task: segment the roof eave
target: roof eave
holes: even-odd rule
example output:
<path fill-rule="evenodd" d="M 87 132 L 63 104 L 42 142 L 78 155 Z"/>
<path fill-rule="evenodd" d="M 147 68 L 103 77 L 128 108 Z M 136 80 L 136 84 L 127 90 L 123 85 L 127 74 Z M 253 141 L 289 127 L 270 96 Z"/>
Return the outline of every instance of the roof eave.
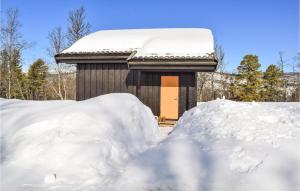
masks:
<path fill-rule="evenodd" d="M 128 63 L 129 69 L 138 70 L 159 71 L 184 71 L 203 72 L 212 72 L 216 70 L 217 64 L 218 63 L 216 59 L 161 59 L 157 60 L 153 59 L 145 59 L 143 60 L 132 60 L 128 61 Z"/>
<path fill-rule="evenodd" d="M 107 62 L 111 61 L 113 62 L 115 61 L 120 62 L 118 61 L 126 62 L 126 60 L 131 54 L 131 52 L 104 52 L 98 53 L 94 52 L 96 53 L 62 53 L 55 55 L 55 59 L 57 63 L 61 63 L 72 64 L 88 62 L 99 63 Z"/>

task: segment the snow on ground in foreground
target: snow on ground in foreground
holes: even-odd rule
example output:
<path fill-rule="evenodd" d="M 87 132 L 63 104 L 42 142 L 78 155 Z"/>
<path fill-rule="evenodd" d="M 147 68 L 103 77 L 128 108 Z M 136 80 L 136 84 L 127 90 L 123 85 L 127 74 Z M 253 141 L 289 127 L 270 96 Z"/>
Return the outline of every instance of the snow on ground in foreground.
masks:
<path fill-rule="evenodd" d="M 159 133 L 157 124 L 152 113 L 149 108 L 144 106 L 136 97 L 128 94 L 111 94 L 80 102 L 70 101 L 48 101 L 42 102 L 36 101 L 0 100 L 1 132 L 1 188 L 12 191 L 19 190 L 98 190 L 113 182 L 119 175 L 124 165 L 137 154 L 143 151 L 155 142 Z"/>
<path fill-rule="evenodd" d="M 218 100 L 204 103 L 184 113 L 178 122 L 175 129 L 166 138 L 162 140 L 154 117 L 149 109 L 142 104 L 133 96 L 126 94 L 111 94 L 80 102 L 68 101 L 53 101 L 41 102 L 10 100 L 0 100 L 1 128 L 1 179 L 3 190 L 52 190 L 56 191 L 75 190 L 85 191 L 108 190 L 143 190 L 236 191 L 299 191 L 299 163 L 300 107 L 299 103 L 240 103 L 224 100 Z"/>
<path fill-rule="evenodd" d="M 199 190 L 204 191 L 208 190 L 245 191 L 264 191 L 268 190 L 277 191 L 298 191 L 300 182 L 299 155 L 300 107 L 299 103 L 240 103 L 223 100 L 217 100 L 202 104 L 184 113 L 177 124 L 175 130 L 163 141 L 141 154 L 134 160 L 130 162 L 118 183 L 119 188 L 123 190 Z"/>

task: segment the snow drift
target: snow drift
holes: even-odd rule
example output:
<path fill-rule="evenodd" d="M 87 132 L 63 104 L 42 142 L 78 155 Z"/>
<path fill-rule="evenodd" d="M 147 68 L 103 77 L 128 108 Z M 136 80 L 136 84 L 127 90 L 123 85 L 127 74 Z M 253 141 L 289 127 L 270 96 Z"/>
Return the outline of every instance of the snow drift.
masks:
<path fill-rule="evenodd" d="M 145 107 L 137 98 L 128 94 L 110 94 L 81 102 L 69 101 L 50 101 L 44 102 L 9 100 L 0 100 L 1 128 L 1 185 L 4 190 L 53 190 L 57 191 L 68 190 L 92 191 L 101 190 L 164 190 L 215 191 L 219 190 L 232 191 L 264 191 L 268 190 L 277 191 L 299 191 L 299 165 L 300 107 L 299 103 L 239 103 L 231 101 L 219 100 L 204 103 L 184 113 L 178 122 L 175 129 L 171 134 L 161 141 L 158 135 L 158 128 L 155 120 L 149 108 Z"/>
<path fill-rule="evenodd" d="M 299 103 L 239 103 L 222 100 L 218 100 L 201 104 L 197 107 L 185 112 L 178 122 L 174 131 L 163 141 L 156 146 L 144 152 L 128 165 L 119 182 L 119 189 L 126 190 L 195 190 L 207 191 L 212 190 L 241 191 L 264 191 L 268 190 L 277 191 L 299 191 L 299 153 L 300 107 Z"/>
<path fill-rule="evenodd" d="M 134 96 L 127 94 L 111 94 L 80 102 L 70 101 L 48 101 L 42 102 L 34 101 L 4 100 L 0 101 L 2 123 L 1 128 L 1 187 L 5 190 L 75 190 L 99 190 L 114 181 L 127 161 L 153 144 L 157 138 L 158 128 L 151 110 L 145 106 Z"/>

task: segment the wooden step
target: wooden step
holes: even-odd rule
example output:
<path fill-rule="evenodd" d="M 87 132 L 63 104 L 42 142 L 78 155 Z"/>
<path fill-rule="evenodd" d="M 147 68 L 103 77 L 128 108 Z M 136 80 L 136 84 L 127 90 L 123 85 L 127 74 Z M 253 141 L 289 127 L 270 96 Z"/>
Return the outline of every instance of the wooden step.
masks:
<path fill-rule="evenodd" d="M 176 126 L 174 125 L 178 122 L 174 120 L 166 120 L 158 122 L 159 124 L 159 126 Z"/>

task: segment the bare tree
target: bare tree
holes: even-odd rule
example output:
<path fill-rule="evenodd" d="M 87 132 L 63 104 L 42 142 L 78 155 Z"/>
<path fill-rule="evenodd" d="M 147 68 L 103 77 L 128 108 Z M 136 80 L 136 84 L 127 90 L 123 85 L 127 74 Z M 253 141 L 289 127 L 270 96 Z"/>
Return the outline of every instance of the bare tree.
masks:
<path fill-rule="evenodd" d="M 66 36 L 63 32 L 61 28 L 62 27 L 57 27 L 48 33 L 48 39 L 50 44 L 50 48 L 49 46 L 48 51 L 51 56 L 55 55 L 59 53 L 65 49 Z"/>
<path fill-rule="evenodd" d="M 224 96 L 225 82 L 224 76 L 225 64 L 224 60 L 225 56 L 225 53 L 223 48 L 220 44 L 219 46 L 216 42 L 214 49 L 215 49 L 216 60 L 217 58 L 218 64 L 216 70 L 220 73 L 219 77 L 220 77 L 221 92 L 221 96 Z M 212 99 L 216 99 L 215 82 L 215 73 L 212 73 L 211 76 L 211 83 Z"/>
<path fill-rule="evenodd" d="M 280 51 L 278 54 L 279 54 L 279 59 L 277 64 L 280 69 L 282 73 L 282 75 L 284 75 L 285 69 L 286 66 L 288 65 L 286 61 L 283 56 L 283 52 Z M 288 83 L 287 85 L 288 81 L 286 79 L 282 79 L 283 81 L 283 88 L 284 90 L 283 101 L 287 101 L 287 89 Z"/>
<path fill-rule="evenodd" d="M 68 21 L 69 23 L 67 35 L 68 40 L 68 44 L 71 45 L 82 37 L 86 35 L 91 32 L 90 31 L 91 25 L 87 22 L 84 20 L 86 19 L 85 10 L 83 6 L 81 6 L 81 7 L 77 9 L 70 12 L 69 14 Z"/>
<path fill-rule="evenodd" d="M 209 73 L 202 72 L 198 72 L 197 75 L 197 99 L 198 101 L 202 101 L 207 100 L 204 97 L 204 92 L 206 85 L 209 81 L 208 82 L 209 78 Z"/>
<path fill-rule="evenodd" d="M 13 74 L 14 68 L 15 70 L 14 66 L 18 68 L 20 66 L 15 66 L 15 64 L 20 64 L 18 63 L 13 63 L 16 58 L 16 52 L 19 56 L 20 55 L 22 50 L 30 45 L 27 42 L 23 40 L 22 35 L 19 30 L 20 30 L 21 24 L 18 19 L 19 17 L 19 13 L 18 9 L 15 9 L 11 8 L 7 10 L 6 15 L 6 19 L 3 23 L 1 27 L 1 51 L 5 51 L 7 55 L 5 58 L 8 60 L 4 61 L 3 58 L 5 57 L 1 57 L 1 63 L 7 62 L 5 63 L 7 63 L 5 67 L 7 67 L 7 74 L 2 74 L 1 77 L 1 81 L 5 80 L 7 82 L 3 83 L 6 87 L 6 97 L 8 98 L 12 98 L 12 87 L 14 87 L 20 92 L 21 98 L 25 99 L 23 90 L 21 87 L 20 76 L 15 76 L 15 74 Z M 21 75 L 21 73 L 20 72 L 16 73 Z"/>
<path fill-rule="evenodd" d="M 71 83 L 75 81 L 74 76 L 74 67 L 71 65 L 69 65 L 61 63 L 56 63 L 53 59 L 56 54 L 60 53 L 65 49 L 66 45 L 66 36 L 63 32 L 61 28 L 62 27 L 57 27 L 48 33 L 48 38 L 50 46 L 49 45 L 48 51 L 50 58 L 51 67 L 55 72 L 52 76 L 48 78 L 50 88 L 54 92 L 54 96 L 59 98 L 60 99 L 70 99 L 74 98 L 74 93 L 72 93 L 74 88 L 75 84 Z"/>
<path fill-rule="evenodd" d="M 48 49 L 49 57 L 50 55 L 51 60 L 53 60 L 54 56 L 62 51 L 65 47 L 65 36 L 62 31 L 61 27 L 57 27 L 48 33 L 48 38 L 50 46 Z M 57 64 L 53 61 L 51 66 L 55 71 L 57 75 L 57 82 L 56 84 L 54 80 L 49 82 L 51 83 L 50 84 L 51 88 L 60 99 L 64 99 L 64 97 L 62 93 L 62 77 L 63 69 L 62 64 Z"/>
<path fill-rule="evenodd" d="M 293 101 L 297 101 L 300 102 L 300 75 L 299 71 L 300 67 L 300 52 L 297 52 L 297 53 L 293 60 L 295 61 L 293 62 L 292 63 L 292 67 L 293 75 L 296 75 L 296 77 L 293 83 L 294 86 L 293 93 L 294 96 Z"/>
<path fill-rule="evenodd" d="M 278 54 L 279 54 L 279 57 L 278 64 L 277 64 L 280 69 L 281 69 L 282 73 L 284 73 L 286 65 L 287 67 L 288 65 L 286 62 L 286 61 L 283 56 L 284 54 L 284 53 L 280 51 Z"/>
<path fill-rule="evenodd" d="M 216 70 L 218 72 L 199 72 L 197 76 L 197 94 L 198 98 L 196 98 L 200 101 L 206 101 L 210 100 L 215 99 L 220 96 L 220 97 L 225 96 L 226 92 L 226 89 L 228 85 L 227 80 L 229 80 L 225 74 L 225 53 L 223 47 L 219 45 L 216 43 L 214 48 L 215 50 L 215 56 L 218 62 L 218 64 Z"/>
<path fill-rule="evenodd" d="M 225 63 L 224 59 L 225 57 L 225 53 L 223 47 L 220 45 L 216 44 L 215 47 L 215 52 L 217 60 L 218 60 L 217 71 L 221 73 L 224 73 L 225 69 Z"/>
<path fill-rule="evenodd" d="M 297 55 L 296 54 L 294 61 L 295 59 L 296 65 L 295 63 L 296 68 L 299 68 L 300 70 L 300 52 L 298 52 Z"/>

